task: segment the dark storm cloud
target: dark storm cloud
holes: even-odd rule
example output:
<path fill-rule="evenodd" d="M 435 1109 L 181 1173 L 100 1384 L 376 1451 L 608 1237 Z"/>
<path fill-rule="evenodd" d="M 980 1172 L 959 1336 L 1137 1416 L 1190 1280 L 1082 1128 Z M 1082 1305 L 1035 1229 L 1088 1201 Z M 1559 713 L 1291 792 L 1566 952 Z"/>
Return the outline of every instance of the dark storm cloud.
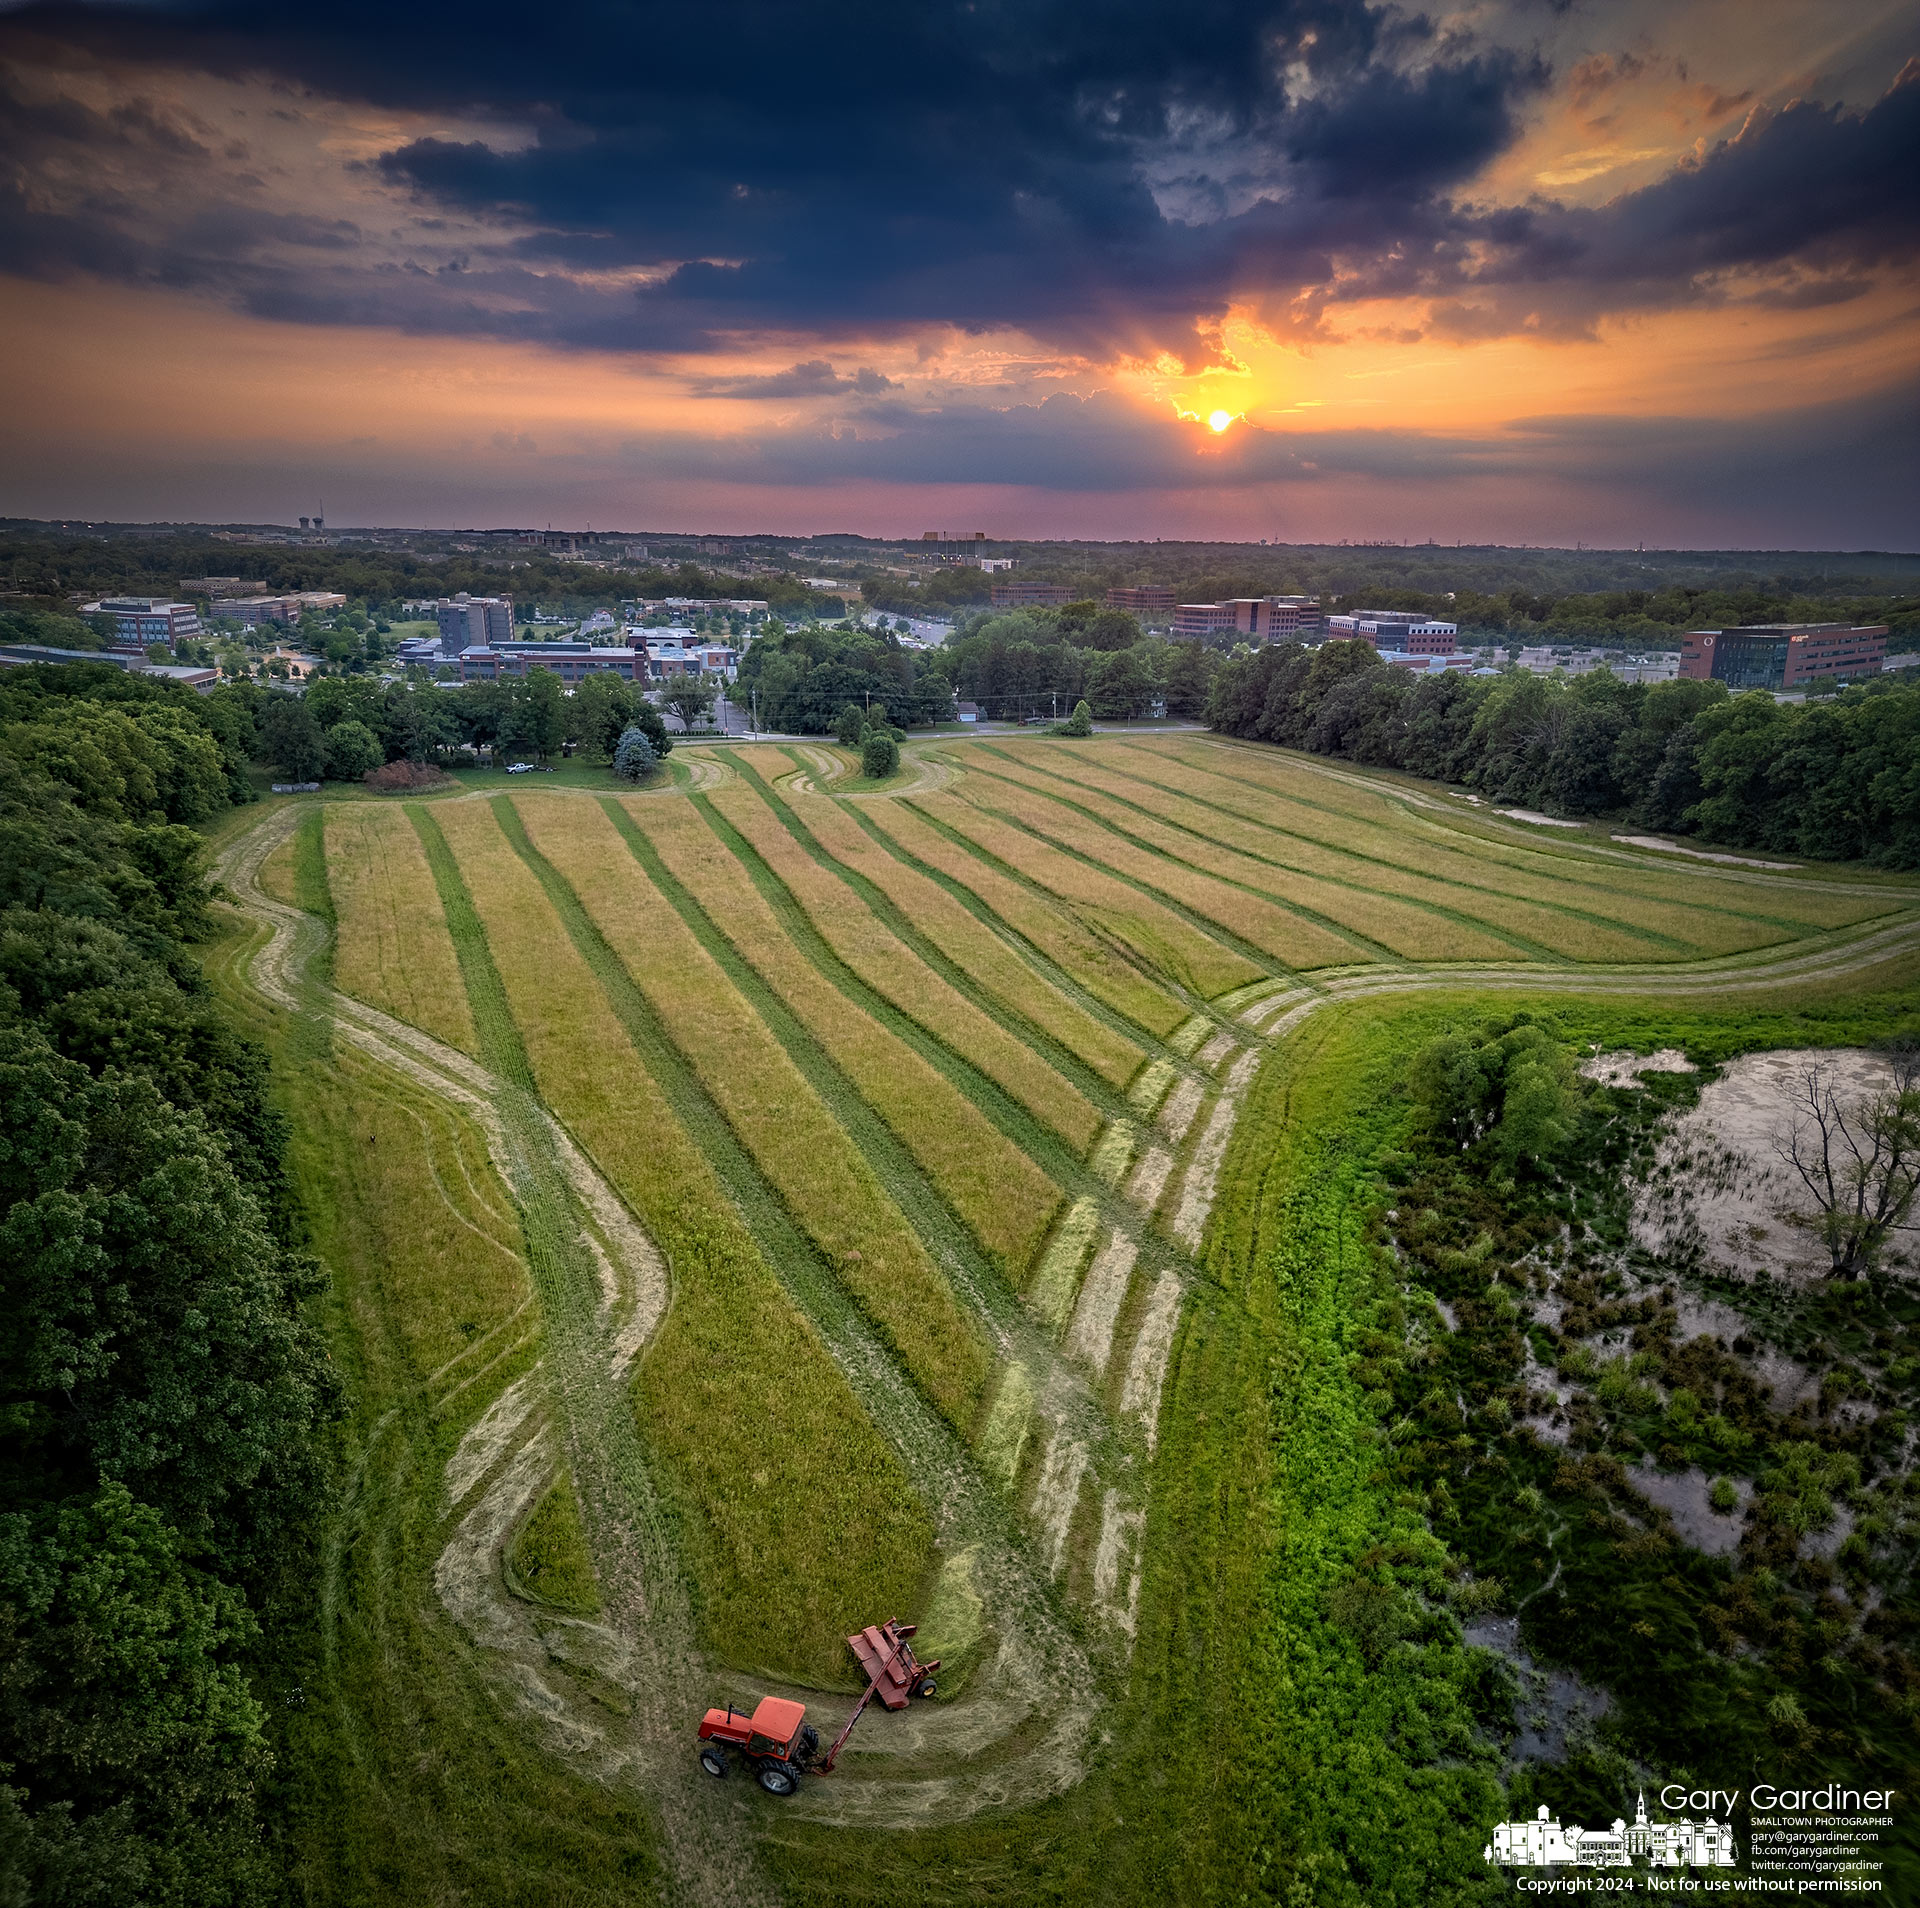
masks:
<path fill-rule="evenodd" d="M 1604 206 L 1477 207 L 1461 197 L 1552 78 L 1537 57 L 1405 10 L 1340 0 L 842 0 L 815 8 L 733 0 L 692 8 L 345 3 L 321 8 L 184 2 L 167 8 L 31 6 L 0 18 L 0 49 L 23 66 L 95 57 L 130 93 L 110 112 L 55 95 L 15 96 L 0 115 L 0 266 L 29 275 L 84 271 L 211 292 L 257 316 L 611 349 L 721 351 L 743 339 L 875 337 L 932 325 L 1023 330 L 1064 351 L 1208 354 L 1208 328 L 1236 298 L 1307 328 L 1339 298 L 1426 297 L 1438 336 L 1588 330 L 1600 316 L 1740 295 L 1787 307 L 1845 302 L 1912 255 L 1920 232 L 1920 81 L 1915 69 L 1864 114 L 1801 101 L 1757 118 L 1700 159 Z M 200 127 L 146 97 L 179 66 L 272 85 L 290 102 L 342 97 L 438 123 L 490 121 L 501 135 L 413 137 L 365 164 L 410 206 L 409 237 L 380 249 L 319 207 L 278 221 L 244 204 L 257 175 L 223 172 Z M 806 361 L 773 381 L 737 381 L 732 396 L 839 395 Z M 86 192 L 48 195 L 42 180 L 138 153 Z M 1639 64 L 1626 55 L 1575 70 L 1574 94 L 1614 80 Z"/>
<path fill-rule="evenodd" d="M 1023 0 L 861 0 L 813 9 L 731 0 L 699 8 L 386 7 L 349 3 L 322 9 L 193 4 L 167 9 L 29 7 L 6 22 L 18 45 L 75 44 L 118 63 L 188 63 L 421 114 L 486 117 L 530 129 L 527 144 L 425 136 L 384 154 L 377 171 L 432 213 L 488 223 L 497 235 L 475 264 L 535 274 L 493 299 L 446 298 L 446 327 L 592 344 L 689 347 L 745 333 L 1020 327 L 1073 347 L 1203 350 L 1194 326 L 1219 316 L 1248 279 L 1287 292 L 1323 277 L 1335 246 L 1390 247 L 1451 187 L 1507 145 L 1544 72 L 1529 56 L 1444 36 L 1422 17 L 1332 0 L 1126 0 L 1097 7 Z M 343 287 L 296 268 L 277 286 L 259 265 L 236 280 L 242 304 L 432 324 L 420 287 Z M 62 228 L 100 222 L 82 206 L 4 237 L 15 270 L 104 249 Z M 574 297 L 564 276 L 653 273 L 609 296 Z M 125 234 L 130 274 L 147 269 L 138 236 Z"/>

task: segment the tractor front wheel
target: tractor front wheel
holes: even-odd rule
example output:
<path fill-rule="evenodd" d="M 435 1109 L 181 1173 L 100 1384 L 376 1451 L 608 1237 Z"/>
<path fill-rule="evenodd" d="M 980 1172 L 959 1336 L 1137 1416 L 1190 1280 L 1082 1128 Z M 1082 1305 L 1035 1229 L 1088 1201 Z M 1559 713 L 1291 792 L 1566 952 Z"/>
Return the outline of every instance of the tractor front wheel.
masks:
<path fill-rule="evenodd" d="M 728 1761 L 724 1750 L 718 1746 L 710 1744 L 702 1748 L 699 1755 L 700 1765 L 705 1773 L 716 1779 L 724 1778 L 728 1772 Z"/>
<path fill-rule="evenodd" d="M 789 1796 L 795 1793 L 799 1785 L 797 1773 L 785 1761 L 766 1761 L 759 1764 L 757 1772 L 758 1780 L 763 1789 L 776 1796 Z"/>

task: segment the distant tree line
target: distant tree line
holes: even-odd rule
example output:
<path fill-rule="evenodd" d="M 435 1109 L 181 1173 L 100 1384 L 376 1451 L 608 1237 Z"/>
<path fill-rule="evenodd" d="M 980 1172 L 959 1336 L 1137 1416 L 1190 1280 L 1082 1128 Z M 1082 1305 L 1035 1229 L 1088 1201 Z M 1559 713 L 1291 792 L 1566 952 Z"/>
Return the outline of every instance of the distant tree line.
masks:
<path fill-rule="evenodd" d="M 1634 826 L 1702 836 L 1714 842 L 1824 859 L 1863 859 L 1894 867 L 1920 867 L 1920 688 L 1883 678 L 1795 706 L 1762 691 L 1733 696 L 1718 681 L 1626 684 L 1605 670 L 1570 678 L 1509 671 L 1495 677 L 1416 673 L 1381 663 L 1363 642 L 1329 642 L 1314 650 L 1288 643 L 1225 663 L 1213 687 L 1207 719 L 1220 732 L 1462 785 L 1497 803 L 1529 807 L 1567 818 L 1614 816 Z"/>
<path fill-rule="evenodd" d="M 250 795 L 246 765 L 257 740 L 247 699 L 225 689 L 205 698 L 103 664 L 0 674 L 0 1901 L 76 1904 L 250 1904 L 278 1897 L 261 1801 L 272 1766 L 269 1719 L 256 1685 L 263 1627 L 304 1618 L 309 1535 L 324 1492 L 321 1429 L 337 1409 L 335 1380 L 301 1305 L 320 1285 L 284 1175 L 285 1126 L 270 1102 L 265 1055 L 229 1025 L 202 980 L 190 946 L 211 928 L 202 824 Z"/>
<path fill-rule="evenodd" d="M 1222 660 L 1218 651 L 1199 641 L 1170 642 L 1146 636 L 1138 620 L 1125 612 L 1106 610 L 1090 599 L 1056 609 L 989 613 L 964 619 L 938 655 L 960 698 L 977 702 L 992 716 L 1067 713 L 1084 697 L 1096 719 L 1139 718 L 1163 702 L 1169 716 L 1199 717 L 1206 710 L 1212 682 Z"/>

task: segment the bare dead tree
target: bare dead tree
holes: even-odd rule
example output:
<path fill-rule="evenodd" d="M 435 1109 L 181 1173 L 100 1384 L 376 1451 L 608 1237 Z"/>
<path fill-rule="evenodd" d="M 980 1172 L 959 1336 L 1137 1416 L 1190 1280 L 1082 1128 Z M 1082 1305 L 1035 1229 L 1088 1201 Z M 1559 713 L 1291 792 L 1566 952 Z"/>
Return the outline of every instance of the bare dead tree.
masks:
<path fill-rule="evenodd" d="M 1887 1054 L 1893 1077 L 1886 1089 L 1843 1101 L 1833 1067 L 1820 1061 L 1807 1065 L 1796 1077 L 1789 1092 L 1789 1125 L 1773 1141 L 1777 1157 L 1797 1175 L 1816 1207 L 1802 1219 L 1819 1234 L 1828 1251 L 1832 1276 L 1852 1280 L 1876 1269 L 1894 1232 L 1916 1230 L 1912 1222 L 1920 1191 L 1920 1050 L 1905 1048 Z"/>

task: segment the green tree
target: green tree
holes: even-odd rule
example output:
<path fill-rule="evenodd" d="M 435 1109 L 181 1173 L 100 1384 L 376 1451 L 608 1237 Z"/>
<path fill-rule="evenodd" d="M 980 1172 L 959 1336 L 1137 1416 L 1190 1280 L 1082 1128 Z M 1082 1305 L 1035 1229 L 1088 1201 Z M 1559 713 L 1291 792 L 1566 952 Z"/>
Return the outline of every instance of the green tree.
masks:
<path fill-rule="evenodd" d="M 1546 1167 L 1563 1154 L 1575 1132 L 1582 1104 L 1581 1084 L 1572 1051 L 1525 1013 L 1483 1023 L 1476 1031 L 1444 1034 L 1420 1050 L 1410 1071 L 1410 1085 L 1426 1129 L 1465 1147 L 1480 1147 L 1509 1178 L 1523 1164 Z"/>
<path fill-rule="evenodd" d="M 631 686 L 611 671 L 600 671 L 589 674 L 576 688 L 566 707 L 567 735 L 590 759 L 609 761 L 632 720 L 635 697 Z"/>
<path fill-rule="evenodd" d="M 260 722 L 262 740 L 271 761 L 280 768 L 286 780 L 296 782 L 319 780 L 324 764 L 324 737 L 320 726 L 301 698 L 280 693 L 268 700 Z"/>
<path fill-rule="evenodd" d="M 880 780 L 894 773 L 899 766 L 900 756 L 898 744 L 889 728 L 877 725 L 869 729 L 862 744 L 862 771 L 869 779 Z"/>
<path fill-rule="evenodd" d="M 613 754 L 613 768 L 616 775 L 626 781 L 639 784 L 655 768 L 659 759 L 651 740 L 642 728 L 630 727 L 620 738 Z"/>
<path fill-rule="evenodd" d="M 523 701 L 528 713 L 532 746 L 540 759 L 545 760 L 561 750 L 566 736 L 566 700 L 563 686 L 557 674 L 550 670 L 535 667 L 528 670 L 523 690 Z"/>
<path fill-rule="evenodd" d="M 1052 732 L 1062 736 L 1080 738 L 1091 736 L 1094 732 L 1092 714 L 1088 701 L 1082 699 L 1076 703 L 1069 718 L 1055 725 Z"/>
<path fill-rule="evenodd" d="M 866 726 L 865 712 L 860 704 L 850 701 L 841 708 L 835 727 L 836 738 L 841 745 L 850 748 L 859 748 Z"/>
<path fill-rule="evenodd" d="M 324 756 L 325 774 L 330 780 L 356 781 L 385 761 L 385 752 L 373 731 L 360 721 L 348 719 L 325 731 Z"/>
<path fill-rule="evenodd" d="M 664 696 L 665 706 L 690 729 L 709 715 L 714 705 L 715 693 L 713 686 L 695 676 L 681 676 L 672 681 Z"/>

